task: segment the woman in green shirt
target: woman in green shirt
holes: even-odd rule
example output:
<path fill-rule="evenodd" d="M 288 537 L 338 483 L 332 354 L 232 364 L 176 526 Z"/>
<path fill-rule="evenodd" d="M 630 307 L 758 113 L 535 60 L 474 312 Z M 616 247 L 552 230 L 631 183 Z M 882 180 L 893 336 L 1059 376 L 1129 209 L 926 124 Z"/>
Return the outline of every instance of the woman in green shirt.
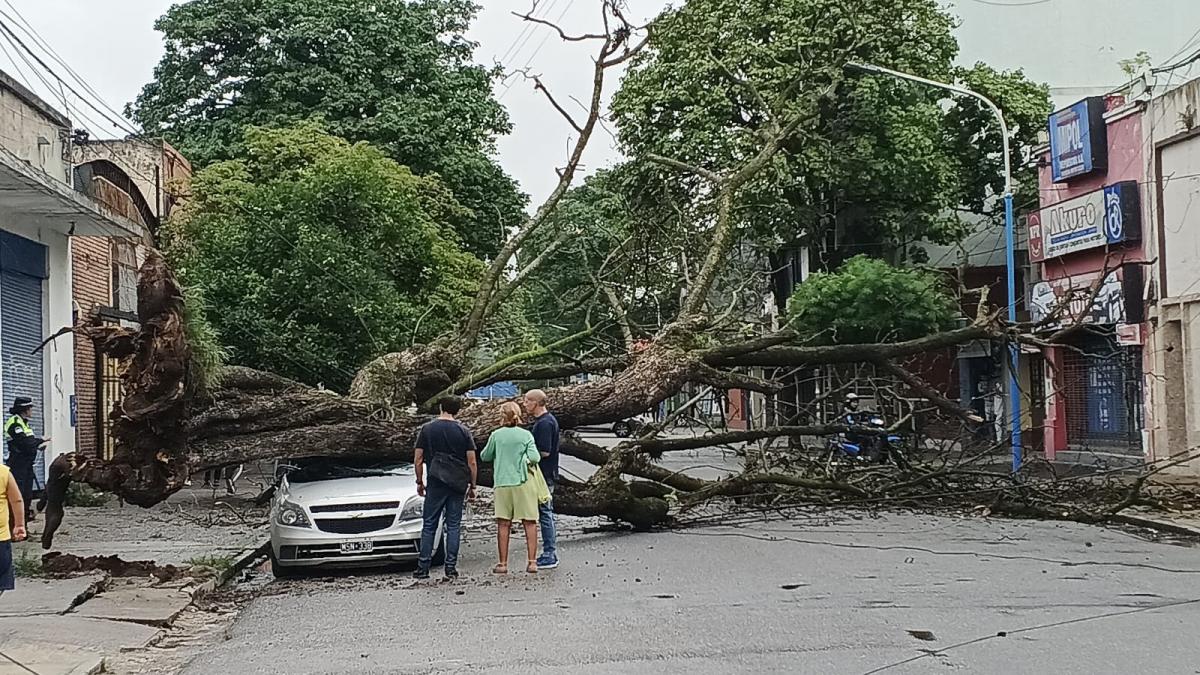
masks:
<path fill-rule="evenodd" d="M 527 573 L 537 573 L 536 559 L 538 524 L 538 491 L 531 471 L 536 471 L 540 458 L 532 433 L 521 427 L 521 409 L 515 402 L 506 402 L 501 408 L 503 426 L 492 433 L 481 455 L 483 461 L 493 463 L 494 506 L 497 525 L 499 562 L 492 571 L 497 574 L 507 574 L 511 525 L 514 520 L 522 521 L 525 533 L 527 546 Z"/>

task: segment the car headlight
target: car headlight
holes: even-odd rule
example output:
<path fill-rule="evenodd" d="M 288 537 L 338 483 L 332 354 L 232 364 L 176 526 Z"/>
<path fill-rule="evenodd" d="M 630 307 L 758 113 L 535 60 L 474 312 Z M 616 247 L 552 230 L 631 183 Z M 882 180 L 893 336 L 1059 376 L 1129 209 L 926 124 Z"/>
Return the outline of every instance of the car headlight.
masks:
<path fill-rule="evenodd" d="M 303 528 L 311 527 L 311 524 L 303 508 L 296 504 L 285 501 L 280 506 L 276 518 L 277 523 L 287 526 Z"/>
<path fill-rule="evenodd" d="M 409 499 L 400 513 L 399 520 L 402 521 L 421 520 L 423 513 L 424 497 L 416 496 Z"/>

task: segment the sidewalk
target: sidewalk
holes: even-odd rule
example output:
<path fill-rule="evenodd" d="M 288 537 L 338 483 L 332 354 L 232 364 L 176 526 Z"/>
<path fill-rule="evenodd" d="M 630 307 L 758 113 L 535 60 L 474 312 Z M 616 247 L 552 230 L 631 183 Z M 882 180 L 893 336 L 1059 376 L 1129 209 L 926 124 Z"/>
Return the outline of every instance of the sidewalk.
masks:
<path fill-rule="evenodd" d="M 125 562 L 153 561 L 158 569 L 151 575 L 149 565 L 122 569 L 120 565 L 109 565 L 114 572 L 87 570 L 56 578 L 22 576 L 39 571 L 43 560 L 40 544 L 42 518 L 31 523 L 29 540 L 14 546 L 14 560 L 18 562 L 17 589 L 0 596 L 0 675 L 56 674 L 87 675 L 103 671 L 105 655 L 150 646 L 192 601 L 250 558 L 266 539 L 266 509 L 251 503 L 260 488 L 249 477 L 241 479 L 237 495 L 190 487 L 150 510 L 122 504 L 112 497 L 101 507 L 67 507 L 65 519 L 55 538 L 53 553 L 81 556 L 115 556 Z M 76 570 L 75 560 L 53 560 L 53 554 L 46 562 L 68 562 Z"/>

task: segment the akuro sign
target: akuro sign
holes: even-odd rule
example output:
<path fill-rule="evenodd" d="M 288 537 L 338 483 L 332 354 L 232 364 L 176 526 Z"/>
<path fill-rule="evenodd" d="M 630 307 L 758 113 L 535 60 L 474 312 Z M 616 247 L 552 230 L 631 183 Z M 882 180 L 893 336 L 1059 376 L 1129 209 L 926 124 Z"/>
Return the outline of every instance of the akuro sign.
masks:
<path fill-rule="evenodd" d="M 1137 181 L 1125 181 L 1046 207 L 1030 218 L 1029 247 L 1031 260 L 1036 262 L 1083 250 L 1141 239 L 1141 212 Z"/>

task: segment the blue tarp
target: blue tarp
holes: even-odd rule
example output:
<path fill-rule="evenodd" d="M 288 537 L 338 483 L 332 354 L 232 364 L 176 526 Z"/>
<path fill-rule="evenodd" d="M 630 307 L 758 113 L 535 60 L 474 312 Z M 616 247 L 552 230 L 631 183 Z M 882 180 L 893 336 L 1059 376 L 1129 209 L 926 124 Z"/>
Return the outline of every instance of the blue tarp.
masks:
<path fill-rule="evenodd" d="M 507 399 L 516 397 L 518 394 L 518 389 L 515 383 L 511 382 L 499 382 L 469 391 L 467 397 L 487 400 L 498 399 Z"/>

